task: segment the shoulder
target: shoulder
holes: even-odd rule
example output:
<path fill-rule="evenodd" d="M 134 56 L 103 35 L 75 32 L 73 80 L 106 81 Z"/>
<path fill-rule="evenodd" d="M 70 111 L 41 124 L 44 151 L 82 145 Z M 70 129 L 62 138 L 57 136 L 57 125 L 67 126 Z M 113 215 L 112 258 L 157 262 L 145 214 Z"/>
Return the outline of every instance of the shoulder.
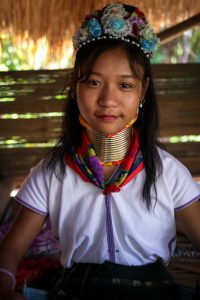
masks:
<path fill-rule="evenodd" d="M 174 204 L 174 208 L 178 210 L 181 207 L 189 204 L 197 200 L 200 194 L 200 188 L 198 184 L 194 180 L 191 174 L 187 168 L 177 159 L 172 155 L 166 151 L 162 149 L 158 149 L 159 154 L 162 162 L 163 168 L 162 173 L 159 178 L 159 182 L 162 187 L 166 187 L 170 194 L 170 197 L 172 197 Z"/>
<path fill-rule="evenodd" d="M 165 173 L 171 172 L 169 173 L 172 174 L 172 172 L 181 173 L 179 172 L 183 173 L 188 174 L 186 175 L 191 176 L 190 172 L 189 171 L 186 166 L 182 163 L 176 158 L 171 154 L 165 150 L 159 147 L 157 148 L 161 161 L 162 161 L 163 171 Z"/>
<path fill-rule="evenodd" d="M 180 183 L 188 182 L 194 182 L 194 179 L 193 179 L 191 174 L 187 167 L 181 162 L 168 152 L 167 151 L 160 148 L 158 150 L 159 155 L 161 159 L 163 168 L 162 175 L 163 177 L 169 181 L 171 186 L 176 185 Z"/>
<path fill-rule="evenodd" d="M 46 168 L 43 163 L 42 159 L 37 165 L 32 168 L 31 168 L 30 172 L 26 178 L 25 179 L 18 192 L 16 196 L 17 201 L 18 201 L 26 206 L 30 208 L 34 208 L 33 210 L 40 212 L 43 214 L 46 214 L 46 204 L 44 204 L 48 198 L 49 188 L 51 184 L 52 170 Z M 39 203 L 43 203 L 40 208 L 40 205 L 37 204 Z M 38 207 L 38 210 L 35 209 Z"/>
<path fill-rule="evenodd" d="M 60 177 L 61 179 L 61 170 L 59 162 L 56 163 L 53 168 L 50 164 L 48 164 L 48 159 L 42 159 L 40 162 L 31 168 L 29 173 L 27 177 L 26 176 L 26 180 L 40 180 L 42 179 L 47 182 L 52 180 L 50 179 L 55 176 L 55 177 L 59 178 Z M 67 165 L 66 166 L 67 168 Z"/>
<path fill-rule="evenodd" d="M 32 182 L 37 182 L 37 181 L 41 182 L 46 181 L 46 183 L 51 175 L 52 171 L 50 169 L 46 167 L 43 160 L 42 159 L 39 163 L 31 168 L 29 173 L 25 180 L 24 184 L 26 184 Z"/>

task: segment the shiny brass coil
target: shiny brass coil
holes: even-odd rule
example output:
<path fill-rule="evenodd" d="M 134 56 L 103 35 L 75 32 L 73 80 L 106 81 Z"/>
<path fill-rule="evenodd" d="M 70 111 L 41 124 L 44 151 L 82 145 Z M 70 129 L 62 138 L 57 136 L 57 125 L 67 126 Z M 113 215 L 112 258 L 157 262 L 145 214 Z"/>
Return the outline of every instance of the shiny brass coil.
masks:
<path fill-rule="evenodd" d="M 124 159 L 127 155 L 129 151 L 130 147 L 130 143 L 132 135 L 132 127 L 127 127 L 129 128 L 125 128 L 111 137 L 107 137 L 104 133 L 100 133 L 91 128 L 87 128 L 87 134 L 90 141 L 93 145 L 96 153 L 101 162 L 113 162 L 118 161 Z"/>

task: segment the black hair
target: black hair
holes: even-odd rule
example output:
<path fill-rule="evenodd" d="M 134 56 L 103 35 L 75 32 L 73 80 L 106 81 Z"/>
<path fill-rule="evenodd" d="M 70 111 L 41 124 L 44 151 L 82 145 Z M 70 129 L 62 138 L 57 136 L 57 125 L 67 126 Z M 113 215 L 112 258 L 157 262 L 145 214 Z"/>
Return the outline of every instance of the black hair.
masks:
<path fill-rule="evenodd" d="M 90 74 L 93 66 L 97 58 L 105 51 L 122 47 L 126 52 L 129 60 L 130 66 L 136 76 L 141 76 L 141 66 L 144 72 L 143 80 L 148 79 L 149 83 L 147 89 L 145 99 L 145 103 L 139 113 L 138 118 L 134 125 L 138 129 L 142 154 L 146 173 L 146 177 L 143 189 L 143 198 L 149 209 L 151 206 L 151 188 L 153 187 L 156 193 L 156 182 L 157 178 L 162 171 L 162 164 L 156 147 L 160 145 L 156 137 L 158 128 L 158 115 L 157 106 L 153 83 L 149 58 L 147 58 L 140 48 L 136 45 L 119 40 L 98 40 L 82 47 L 77 53 L 74 67 L 69 84 L 68 97 L 64 114 L 62 126 L 62 134 L 55 147 L 50 152 L 48 156 L 48 167 L 52 167 L 55 171 L 57 162 L 60 166 L 60 173 L 56 175 L 62 178 L 65 173 L 65 161 L 64 157 L 71 152 L 72 148 L 76 148 L 80 145 L 83 128 L 79 121 L 79 112 L 76 100 L 74 98 L 76 95 L 76 83 L 80 80 L 86 80 Z"/>

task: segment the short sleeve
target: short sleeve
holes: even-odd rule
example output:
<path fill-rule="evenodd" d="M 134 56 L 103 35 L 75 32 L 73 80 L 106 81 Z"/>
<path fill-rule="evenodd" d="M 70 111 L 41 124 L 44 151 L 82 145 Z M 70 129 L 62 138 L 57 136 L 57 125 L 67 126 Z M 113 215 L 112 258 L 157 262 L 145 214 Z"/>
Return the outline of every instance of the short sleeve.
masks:
<path fill-rule="evenodd" d="M 188 206 L 199 199 L 200 199 L 200 187 L 197 182 L 195 182 L 191 174 L 187 168 L 179 161 L 171 155 L 167 153 L 163 159 L 164 175 L 166 177 L 169 190 L 173 201 L 174 209 L 176 211 L 180 210 Z"/>
<path fill-rule="evenodd" d="M 48 204 L 49 192 L 48 194 L 49 188 L 49 177 L 46 169 L 43 168 L 43 161 L 41 161 L 38 165 L 33 168 L 32 168 L 30 173 L 25 180 L 16 196 L 16 200 L 27 207 L 36 212 L 43 215 L 48 215 Z"/>
<path fill-rule="evenodd" d="M 196 182 L 194 180 L 191 174 L 187 168 L 178 160 L 173 156 L 167 152 L 163 150 L 159 149 L 159 153 L 162 161 L 163 167 L 163 175 L 166 185 L 167 183 L 167 188 L 171 196 L 173 202 L 173 206 L 175 211 L 181 210 L 194 202 L 200 199 L 200 185 Z"/>

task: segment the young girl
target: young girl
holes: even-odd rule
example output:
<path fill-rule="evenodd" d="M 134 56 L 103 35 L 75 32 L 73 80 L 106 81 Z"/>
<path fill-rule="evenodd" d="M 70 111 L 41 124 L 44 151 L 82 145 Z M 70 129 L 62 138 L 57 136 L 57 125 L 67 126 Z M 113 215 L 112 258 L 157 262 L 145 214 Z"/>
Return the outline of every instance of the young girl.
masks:
<path fill-rule="evenodd" d="M 16 198 L 22 205 L 13 225 L 1 246 L 0 257 L 0 293 L 6 300 L 27 298 L 14 292 L 15 276 L 18 264 L 30 244 L 37 235 L 48 218 L 50 218 L 53 234 L 59 239 L 62 251 L 61 260 L 63 271 L 50 294 L 50 299 L 169 299 L 178 299 L 173 278 L 166 270 L 165 266 L 169 261 L 176 244 L 176 224 L 200 250 L 200 190 L 185 167 L 171 155 L 162 149 L 156 138 L 158 118 L 150 64 L 150 58 L 153 54 L 158 40 L 142 12 L 135 7 L 122 4 L 110 4 L 101 11 L 96 11 L 87 16 L 73 39 L 76 57 L 70 85 L 69 97 L 63 122 L 63 133 L 59 141 L 46 158 L 35 167 L 25 181 Z"/>

